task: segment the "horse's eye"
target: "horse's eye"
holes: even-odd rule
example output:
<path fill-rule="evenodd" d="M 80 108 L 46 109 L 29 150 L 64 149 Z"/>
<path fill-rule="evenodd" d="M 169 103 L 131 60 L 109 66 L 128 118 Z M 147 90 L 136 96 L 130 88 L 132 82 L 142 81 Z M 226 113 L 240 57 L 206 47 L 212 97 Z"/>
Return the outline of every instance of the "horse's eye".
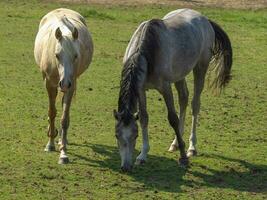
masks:
<path fill-rule="evenodd" d="M 78 57 L 77 53 L 76 55 L 75 53 L 74 59 L 77 59 Z"/>

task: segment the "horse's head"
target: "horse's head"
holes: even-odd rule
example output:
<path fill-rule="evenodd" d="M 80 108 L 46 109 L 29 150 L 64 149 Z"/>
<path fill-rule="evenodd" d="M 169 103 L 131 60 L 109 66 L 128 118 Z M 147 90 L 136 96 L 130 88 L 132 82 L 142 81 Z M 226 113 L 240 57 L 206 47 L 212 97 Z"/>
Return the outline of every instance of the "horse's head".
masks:
<path fill-rule="evenodd" d="M 72 34 L 67 35 L 63 35 L 59 27 L 58 27 L 55 32 L 55 36 L 57 40 L 55 48 L 55 57 L 56 57 L 59 76 L 59 86 L 62 92 L 66 92 L 67 90 L 73 86 L 74 81 L 78 63 L 79 57 L 78 38 L 78 30 L 75 28 L 73 29 Z"/>
<path fill-rule="evenodd" d="M 121 167 L 122 171 L 130 171 L 132 168 L 132 158 L 136 143 L 136 140 L 138 136 L 138 129 L 137 122 L 138 116 L 133 114 L 128 111 L 127 110 L 120 113 L 114 110 L 114 117 L 116 121 L 115 130 L 115 135 L 117 139 L 118 146 L 121 158 Z"/>

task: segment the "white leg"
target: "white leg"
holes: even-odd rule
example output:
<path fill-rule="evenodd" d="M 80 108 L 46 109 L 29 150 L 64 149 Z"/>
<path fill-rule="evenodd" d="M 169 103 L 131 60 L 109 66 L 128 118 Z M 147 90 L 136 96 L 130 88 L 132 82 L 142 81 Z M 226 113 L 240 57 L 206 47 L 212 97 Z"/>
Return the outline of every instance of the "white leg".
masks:
<path fill-rule="evenodd" d="M 62 138 L 61 140 L 62 131 L 60 131 L 60 132 L 57 144 L 60 146 L 62 145 Z M 68 144 L 68 140 L 66 138 L 66 144 Z"/>
<path fill-rule="evenodd" d="M 58 163 L 61 164 L 65 164 L 69 163 L 69 160 L 67 154 L 67 132 L 69 125 L 69 114 L 71 103 L 72 98 L 74 90 L 72 87 L 68 92 L 64 94 L 62 101 L 63 110 L 63 114 L 61 120 L 61 128 L 62 126 L 61 135 L 61 140 L 60 151 L 60 155 Z"/>
<path fill-rule="evenodd" d="M 49 138 L 49 140 L 44 150 L 46 152 L 56 151 L 55 150 L 55 146 L 54 139 Z"/>
<path fill-rule="evenodd" d="M 62 143 L 61 136 L 58 140 L 58 144 L 59 146 L 63 144 Z"/>
<path fill-rule="evenodd" d="M 48 126 L 48 130 L 47 134 L 49 138 L 49 140 L 44 150 L 44 151 L 48 152 L 55 151 L 55 145 L 54 141 L 56 136 L 57 136 L 57 131 L 55 127 L 55 123 L 56 112 L 55 101 L 57 94 L 57 88 L 51 86 L 49 82 L 46 79 L 46 88 L 48 93 L 49 101 L 48 118 L 49 125 Z"/>
<path fill-rule="evenodd" d="M 60 159 L 64 160 L 68 159 L 68 157 L 65 150 L 63 148 L 60 152 Z"/>
<path fill-rule="evenodd" d="M 62 126 L 64 126 L 64 128 L 62 130 L 62 135 L 60 149 L 60 154 L 58 163 L 61 164 L 65 164 L 69 163 L 69 160 L 67 154 L 67 144 L 66 140 L 67 136 L 67 129 L 69 125 L 69 121 L 68 117 L 66 117 L 62 119 Z"/>
<path fill-rule="evenodd" d="M 197 155 L 196 143 L 197 143 L 196 133 L 197 119 L 200 109 L 200 96 L 204 86 L 205 76 L 206 71 L 205 71 L 208 65 L 202 69 L 200 65 L 196 66 L 193 71 L 194 77 L 194 94 L 193 99 L 191 104 L 192 108 L 192 123 L 191 134 L 189 140 L 189 147 L 187 153 L 187 155 L 188 157 Z"/>
<path fill-rule="evenodd" d="M 187 86 L 185 79 L 175 83 L 175 85 L 179 95 L 179 104 L 180 108 L 179 121 L 179 131 L 183 137 L 184 131 L 184 127 L 186 112 L 186 108 L 188 104 L 188 96 L 189 94 Z M 172 152 L 179 150 L 178 149 L 178 143 L 176 135 L 175 138 L 171 144 L 169 150 L 167 151 Z"/>
<path fill-rule="evenodd" d="M 50 123 L 50 118 L 49 121 L 48 131 L 47 134 L 49 138 L 49 140 L 44 150 L 46 152 L 56 151 L 55 150 L 55 138 L 57 135 L 57 131 L 54 127 L 53 130 L 52 132 L 51 128 L 51 125 L 49 124 L 52 124 L 54 126 L 54 123 Z M 54 137 L 51 137 L 52 136 Z"/>
<path fill-rule="evenodd" d="M 182 116 L 180 112 L 179 118 L 180 116 L 179 126 L 179 130 L 182 136 L 183 136 L 184 132 L 184 126 L 185 112 Z M 173 141 L 170 146 L 168 151 L 170 152 L 174 152 L 178 150 L 178 142 L 177 137 L 176 135 Z"/>
<path fill-rule="evenodd" d="M 176 135 L 168 150 L 170 152 L 174 152 L 178 150 L 178 143 Z"/>
<path fill-rule="evenodd" d="M 196 114 L 196 116 L 192 116 L 192 127 L 191 134 L 189 138 L 189 146 L 187 154 L 188 157 L 193 156 L 195 156 L 197 154 L 196 147 L 197 142 L 196 133 L 196 132 L 197 116 Z"/>
<path fill-rule="evenodd" d="M 149 120 L 147 111 L 146 110 L 146 96 L 145 91 L 140 91 L 139 96 L 139 106 L 140 122 L 142 130 L 142 135 L 143 145 L 141 151 L 141 152 L 136 159 L 135 165 L 136 163 L 137 165 L 145 163 L 147 160 L 147 155 L 148 153 L 150 148 L 149 144 L 148 131 L 148 120 Z"/>
<path fill-rule="evenodd" d="M 149 145 L 148 132 L 147 128 L 144 128 L 142 131 L 142 138 L 143 144 L 141 152 L 136 159 L 136 163 L 137 165 L 139 164 L 143 164 L 147 159 L 147 155 L 149 151 L 150 147 Z"/>

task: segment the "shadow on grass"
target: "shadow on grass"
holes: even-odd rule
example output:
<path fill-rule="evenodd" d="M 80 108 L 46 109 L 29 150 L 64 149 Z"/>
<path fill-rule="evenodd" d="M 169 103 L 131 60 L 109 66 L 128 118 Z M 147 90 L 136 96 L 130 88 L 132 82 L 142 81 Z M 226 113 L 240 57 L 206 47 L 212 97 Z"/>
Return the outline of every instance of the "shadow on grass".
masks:
<path fill-rule="evenodd" d="M 142 166 L 136 166 L 132 172 L 127 174 L 139 183 L 143 183 L 146 189 L 173 192 L 181 192 L 181 186 L 186 186 L 192 188 L 206 187 L 217 188 L 229 188 L 238 191 L 261 193 L 265 193 L 267 189 L 267 165 L 258 165 L 252 164 L 240 159 L 235 159 L 213 154 L 209 155 L 203 153 L 200 157 L 203 159 L 207 158 L 210 159 L 214 159 L 214 162 L 219 162 L 225 165 L 223 170 L 217 170 L 192 161 L 191 167 L 188 169 L 184 169 L 178 166 L 174 159 L 153 155 L 149 155 L 149 162 Z M 91 148 L 96 155 L 102 156 L 106 159 L 94 159 L 76 154 L 70 153 L 75 157 L 83 162 L 78 162 L 73 164 L 84 164 L 99 168 L 120 172 L 120 159 L 117 147 L 98 144 L 70 144 L 72 145 L 82 147 Z M 188 175 L 187 179 L 183 178 L 187 173 Z M 234 167 L 231 166 L 238 166 L 238 170 Z M 137 156 L 137 150 L 134 155 Z"/>
<path fill-rule="evenodd" d="M 194 176 L 202 179 L 203 183 L 201 184 L 207 187 L 222 188 L 230 188 L 239 191 L 258 193 L 266 194 L 267 188 L 267 165 L 259 165 L 250 163 L 246 161 L 240 159 L 230 158 L 220 155 L 212 154 L 208 155 L 206 154 L 201 155 L 205 158 L 210 158 L 215 160 L 218 162 L 223 163 L 225 169 L 221 170 L 218 170 L 206 167 L 206 166 L 197 164 L 198 166 L 205 170 L 205 173 L 199 171 L 195 171 L 191 170 L 188 172 Z"/>
<path fill-rule="evenodd" d="M 181 185 L 190 185 L 190 183 L 182 178 L 186 174 L 186 169 L 179 167 L 176 161 L 172 159 L 164 157 L 149 155 L 149 161 L 145 165 L 139 166 L 135 166 L 132 172 L 126 174 L 131 177 L 136 181 L 144 184 L 142 189 L 150 189 L 155 191 L 181 192 Z M 120 158 L 117 147 L 97 144 L 75 144 L 73 143 L 69 145 L 90 148 L 98 155 L 106 157 L 103 159 L 95 159 L 79 155 L 72 152 L 68 153 L 73 156 L 75 160 L 73 164 L 84 164 L 99 168 L 110 170 L 120 173 L 122 173 L 120 169 Z M 134 155 L 137 156 L 139 152 L 135 151 Z"/>

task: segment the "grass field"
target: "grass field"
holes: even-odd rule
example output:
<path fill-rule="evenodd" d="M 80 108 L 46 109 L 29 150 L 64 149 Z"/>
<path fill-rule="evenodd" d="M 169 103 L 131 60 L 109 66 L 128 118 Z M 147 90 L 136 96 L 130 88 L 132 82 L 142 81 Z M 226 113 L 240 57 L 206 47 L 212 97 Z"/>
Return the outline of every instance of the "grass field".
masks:
<path fill-rule="evenodd" d="M 163 0 L 165 1 L 159 0 L 44 0 L 47 1 L 67 2 L 70 3 L 81 3 L 81 2 L 90 4 L 111 5 L 128 5 L 132 6 L 153 5 L 166 5 L 180 7 L 206 7 L 227 8 L 250 9 L 252 9 L 267 8 L 267 4 L 266 0 L 234 0 L 236 1 L 230 0 Z"/>
<path fill-rule="evenodd" d="M 196 9 L 220 24 L 230 36 L 232 42 L 234 54 L 233 79 L 229 86 L 220 97 L 216 97 L 205 89 L 202 96 L 202 104 L 198 132 L 198 157 L 191 159 L 190 169 L 184 170 L 177 165 L 177 153 L 169 154 L 167 150 L 173 138 L 174 134 L 167 121 L 165 105 L 156 91 L 149 91 L 148 106 L 150 121 L 149 129 L 151 148 L 147 165 L 135 168 L 132 173 L 124 174 L 119 171 L 120 160 L 114 135 L 114 121 L 112 113 L 117 104 L 122 57 L 128 41 L 135 29 L 141 21 L 154 17 L 160 18 L 168 12 L 177 8 L 169 6 L 162 7 L 156 6 L 129 7 L 115 6 L 49 3 L 33 0 L 1 0 L 0 5 L 0 152 L 0 199 L 151 199 L 267 199 L 267 193 L 267 67 L 267 9 L 254 11 L 229 9 L 202 8 Z M 94 58 L 89 70 L 80 77 L 76 97 L 72 106 L 68 150 L 71 162 L 67 165 L 57 165 L 59 153 L 45 153 L 43 150 L 47 141 L 47 110 L 48 100 L 40 72 L 34 61 L 33 54 L 33 45 L 39 22 L 42 16 L 51 10 L 60 7 L 72 8 L 85 16 L 95 44 Z M 191 123 L 190 109 L 188 109 L 184 138 L 187 142 Z M 192 96 L 192 81 L 191 75 L 187 78 Z M 138 137 L 136 156 L 141 146 L 141 138 Z"/>

